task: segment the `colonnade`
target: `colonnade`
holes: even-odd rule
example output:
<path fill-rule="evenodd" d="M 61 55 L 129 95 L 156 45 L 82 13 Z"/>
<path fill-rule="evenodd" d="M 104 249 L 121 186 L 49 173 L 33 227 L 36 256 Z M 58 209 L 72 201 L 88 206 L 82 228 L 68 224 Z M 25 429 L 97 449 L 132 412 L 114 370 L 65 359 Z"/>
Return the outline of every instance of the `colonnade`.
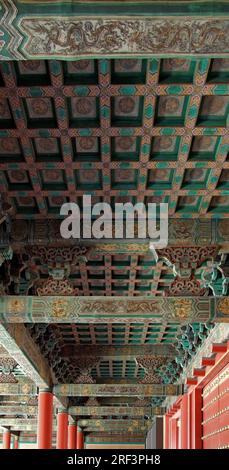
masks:
<path fill-rule="evenodd" d="M 37 434 L 37 449 L 51 449 L 53 441 L 53 400 L 54 396 L 51 391 L 40 391 L 38 398 L 38 411 Z M 84 449 L 84 433 L 81 428 L 78 427 L 76 422 L 69 422 L 68 410 L 59 410 L 57 416 L 56 448 L 59 449 Z M 3 449 L 11 449 L 11 432 L 9 428 L 3 432 Z M 18 450 L 19 436 L 14 436 L 14 443 L 13 448 Z"/>

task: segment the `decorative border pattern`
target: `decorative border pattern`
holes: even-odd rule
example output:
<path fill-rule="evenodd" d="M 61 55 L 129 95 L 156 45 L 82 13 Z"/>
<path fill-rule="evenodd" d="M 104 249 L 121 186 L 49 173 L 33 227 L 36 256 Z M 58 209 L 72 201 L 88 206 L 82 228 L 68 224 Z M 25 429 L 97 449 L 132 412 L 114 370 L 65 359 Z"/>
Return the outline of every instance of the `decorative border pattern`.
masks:
<path fill-rule="evenodd" d="M 163 415 L 166 409 L 159 407 L 155 407 L 151 408 L 147 407 L 137 407 L 131 408 L 133 407 L 115 406 L 73 406 L 68 409 L 69 414 L 79 416 L 90 416 L 94 417 L 101 416 L 125 416 L 142 417 L 150 413 L 157 415 Z"/>
<path fill-rule="evenodd" d="M 90 54 L 101 56 L 106 53 L 112 56 L 116 54 L 129 54 L 158 55 L 159 52 L 173 55 L 182 54 L 200 54 L 229 53 L 228 40 L 229 21 L 220 19 L 209 20 L 205 19 L 198 20 L 170 19 L 139 19 L 135 17 L 128 19 L 122 19 L 90 18 L 77 20 L 73 17 L 63 17 L 59 18 L 50 16 L 48 18 L 36 16 L 20 19 L 17 26 L 26 40 L 24 44 L 24 52 L 27 57 L 45 58 L 49 57 L 68 58 L 73 59 L 77 55 L 82 56 Z"/>
<path fill-rule="evenodd" d="M 55 5 L 50 4 L 44 9 L 43 4 L 34 6 L 34 4 L 28 13 L 28 7 L 12 0 L 3 0 L 0 21 L 0 29 L 1 39 L 0 44 L 2 60 L 15 60 L 30 58 L 66 58 L 70 59 L 87 56 L 100 57 L 104 55 L 115 56 L 119 55 L 156 56 L 160 53 L 175 56 L 186 54 L 197 55 L 201 54 L 208 55 L 229 54 L 228 38 L 229 20 L 212 13 L 207 19 L 200 14 L 196 16 L 171 16 L 165 11 L 165 16 L 162 18 L 146 10 L 145 17 L 139 18 L 138 13 L 128 18 L 128 7 L 126 7 L 127 16 L 118 16 L 118 10 L 109 16 L 109 10 L 105 7 L 99 18 L 95 16 L 87 16 L 86 12 L 77 17 L 77 8 L 69 9 L 67 4 L 62 3 L 60 8 L 56 10 Z"/>
<path fill-rule="evenodd" d="M 17 323 L 23 322 L 30 323 L 83 323 L 120 322 L 121 319 L 124 322 L 139 322 L 148 319 L 156 323 L 161 322 L 179 322 L 184 324 L 196 321 L 201 322 L 213 321 L 220 322 L 227 322 L 229 318 L 229 297 L 220 298 L 200 297 L 193 298 L 191 297 L 184 298 L 180 297 L 160 298 L 156 298 L 152 296 L 142 297 L 115 298 L 113 297 L 74 297 L 68 296 L 64 297 L 54 296 L 43 297 L 29 296 L 8 296 L 0 298 L 0 322 Z"/>
<path fill-rule="evenodd" d="M 61 396 L 89 396 L 106 397 L 110 396 L 115 397 L 120 396 L 124 397 L 135 396 L 143 396 L 148 397 L 165 395 L 178 396 L 183 393 L 183 385 L 177 385 L 171 384 L 167 385 L 149 384 L 81 384 L 62 384 L 54 386 L 53 391 L 54 395 Z"/>
<path fill-rule="evenodd" d="M 228 229 L 228 221 L 224 219 L 219 220 L 215 219 L 177 220 L 170 217 L 168 232 L 168 246 L 191 246 L 224 245 L 228 245 L 229 240 Z M 64 245 L 64 241 L 60 234 L 60 221 L 49 219 L 43 220 L 12 220 L 12 229 L 10 235 L 6 233 L 2 224 L 0 227 L 0 246 L 4 248 L 9 245 L 14 249 L 21 249 L 22 246 L 39 246 L 43 245 L 46 247 L 56 244 Z M 149 242 L 140 242 L 138 238 L 132 242 L 129 240 L 88 240 L 84 239 L 80 241 L 85 245 L 92 245 L 92 249 L 100 253 L 124 253 L 128 252 L 141 254 L 149 252 Z M 67 246 L 76 245 L 76 240 L 70 238 L 67 242 Z"/>

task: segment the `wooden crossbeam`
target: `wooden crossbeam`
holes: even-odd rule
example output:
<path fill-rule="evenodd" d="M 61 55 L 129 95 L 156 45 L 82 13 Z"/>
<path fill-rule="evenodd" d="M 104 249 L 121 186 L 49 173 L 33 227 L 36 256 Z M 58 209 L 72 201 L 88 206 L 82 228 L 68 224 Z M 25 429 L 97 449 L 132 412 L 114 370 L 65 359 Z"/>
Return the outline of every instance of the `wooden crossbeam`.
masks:
<path fill-rule="evenodd" d="M 141 297 L 108 297 L 96 296 L 92 297 L 84 296 L 80 297 L 68 296 L 6 296 L 0 298 L 0 322 L 15 323 L 25 322 L 30 323 L 95 323 L 95 321 L 105 321 L 106 323 L 133 322 L 143 322 L 147 320 L 154 322 L 165 322 L 186 324 L 194 321 L 205 322 L 209 321 L 222 322 L 228 321 L 228 297 L 157 297 L 153 296 Z"/>
<path fill-rule="evenodd" d="M 101 359 L 105 359 L 109 357 L 110 359 L 115 360 L 125 358 L 125 359 L 148 355 L 153 356 L 164 356 L 174 358 L 176 354 L 175 348 L 171 345 L 162 344 L 152 345 L 147 345 L 120 345 L 117 347 L 107 345 L 101 346 L 97 345 L 83 346 L 66 346 L 62 349 L 62 353 L 63 357 L 80 359 L 81 357 L 94 356 L 100 357 Z"/>
<path fill-rule="evenodd" d="M 51 372 L 49 367 L 43 356 L 41 354 L 38 347 L 29 334 L 24 325 L 20 323 L 16 325 L 10 324 L 0 324 L 0 342 L 4 348 L 8 351 L 9 355 L 15 359 L 18 364 L 22 367 L 26 374 L 38 387 L 49 388 L 52 384 Z"/>
<path fill-rule="evenodd" d="M 37 406 L 21 405 L 10 406 L 6 405 L 0 405 L 0 416 L 3 415 L 27 415 L 36 415 L 38 411 L 38 407 Z"/>
<path fill-rule="evenodd" d="M 27 377 L 32 380 L 37 387 L 49 389 L 52 385 L 52 375 L 50 367 L 32 338 L 23 323 L 12 324 L 8 323 L 0 323 L 0 343 L 22 368 L 26 374 Z M 66 407 L 67 403 L 66 400 L 61 400 L 58 405 Z M 13 395 L 11 387 L 10 388 L 10 392 L 7 391 L 3 394 Z M 5 383 L 0 385 L 3 385 L 2 392 L 4 392 Z M 23 390 L 27 390 L 25 385 Z M 24 394 L 23 392 L 15 394 Z M 35 394 L 38 393 L 36 389 Z M 6 390 L 10 387 L 6 388 Z"/>
<path fill-rule="evenodd" d="M 11 396 L 16 395 L 23 395 L 32 396 L 37 395 L 37 386 L 34 384 L 25 383 L 21 384 L 13 384 L 9 383 L 5 384 L 0 383 L 0 396 L 3 395 Z"/>
<path fill-rule="evenodd" d="M 166 409 L 162 407 L 145 407 L 109 406 L 80 406 L 82 407 L 77 406 L 73 406 L 69 408 L 69 413 L 78 417 L 83 416 L 89 416 L 93 417 L 104 416 L 131 416 L 138 417 L 136 416 L 142 417 L 145 415 L 163 415 Z M 1 407 L 0 410 L 1 413 Z"/>
<path fill-rule="evenodd" d="M 12 418 L 0 418 L 0 427 L 4 427 L 6 426 L 13 427 L 18 426 L 18 427 L 29 424 L 32 426 L 32 425 L 36 426 L 37 424 L 37 420 L 35 419 L 30 419 Z"/>
<path fill-rule="evenodd" d="M 53 391 L 56 396 L 74 396 L 78 397 L 82 396 L 95 397 L 109 397 L 107 396 L 117 397 L 124 396 L 122 397 L 137 396 L 135 397 L 143 396 L 147 397 L 158 396 L 164 396 L 168 395 L 173 396 L 178 396 L 183 393 L 183 385 L 177 385 L 171 384 L 167 385 L 149 384 L 120 384 L 115 384 L 61 384 L 55 385 Z"/>

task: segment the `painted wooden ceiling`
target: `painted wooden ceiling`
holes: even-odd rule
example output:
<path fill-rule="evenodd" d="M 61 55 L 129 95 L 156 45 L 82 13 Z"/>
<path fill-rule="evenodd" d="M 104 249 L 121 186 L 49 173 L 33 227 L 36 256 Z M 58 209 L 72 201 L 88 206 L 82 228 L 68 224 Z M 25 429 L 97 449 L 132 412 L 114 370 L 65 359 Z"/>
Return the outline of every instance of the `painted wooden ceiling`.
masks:
<path fill-rule="evenodd" d="M 58 219 L 60 207 L 64 202 L 77 202 L 82 206 L 82 195 L 92 195 L 92 203 L 105 201 L 114 206 L 115 202 L 168 202 L 170 218 L 175 219 L 182 239 L 187 228 L 194 231 L 198 219 L 221 219 L 200 230 L 207 238 L 207 255 L 202 260 L 203 238 L 197 259 L 193 245 L 188 255 L 189 278 L 181 280 L 184 254 L 179 248 L 179 275 L 175 277 L 173 267 L 161 260 L 156 264 L 152 254 L 124 250 L 117 245 L 114 252 L 92 250 L 84 261 L 65 264 L 66 247 L 62 246 L 61 270 L 67 281 L 61 287 L 63 295 L 114 297 L 115 302 L 119 296 L 208 296 L 222 291 L 222 285 L 205 284 L 201 276 L 212 258 L 217 257 L 220 243 L 220 225 L 223 220 L 224 244 L 227 237 L 227 221 L 229 210 L 229 136 L 228 131 L 229 97 L 229 59 L 204 58 L 203 59 L 179 58 L 81 60 L 76 62 L 42 61 L 0 62 L 0 190 L 4 208 L 9 213 L 14 227 L 15 219 L 19 219 L 19 231 L 14 230 L 14 253 L 12 262 L 3 263 L 0 272 L 1 295 L 54 295 L 59 285 L 49 281 L 55 269 L 55 254 L 50 264 L 49 253 L 45 262 L 36 246 L 28 250 L 22 235 L 30 220 L 32 234 L 35 219 L 48 226 L 47 219 Z M 150 321 L 118 323 L 109 322 L 72 324 L 26 324 L 26 330 L 39 350 L 40 358 L 45 358 L 53 375 L 55 384 L 69 383 L 102 384 L 173 384 L 181 379 L 181 374 L 213 327 L 210 322 L 181 326 L 180 321 L 154 323 Z M 3 383 L 32 384 L 25 370 L 9 356 L 0 363 L 0 373 Z M 138 357 L 138 349 L 155 345 L 173 349 L 173 356 L 151 357 L 151 368 L 144 367 Z M 80 364 L 74 353 L 76 347 L 92 347 L 98 355 L 99 361 Z M 98 405 L 133 405 L 133 398 L 94 397 Z M 155 396 L 142 405 L 161 407 L 165 396 Z M 70 406 L 88 405 L 88 397 L 70 397 Z M 123 349 L 123 355 L 112 357 L 107 348 L 126 348 L 134 348 L 128 353 Z M 12 396 L 12 403 L 16 410 L 12 414 L 21 416 L 16 396 Z M 192 230 L 187 220 L 183 229 L 178 219 L 195 219 Z M 224 255 L 224 274 L 228 277 L 228 257 Z M 30 416 L 35 416 L 37 411 L 26 409 Z M 39 226 L 36 226 L 36 235 L 39 240 Z M 2 406 L 8 402 L 3 397 Z"/>
<path fill-rule="evenodd" d="M 82 207 L 82 195 L 87 194 L 92 195 L 92 203 L 103 201 L 109 203 L 114 207 L 115 202 L 167 202 L 169 206 L 169 216 L 177 218 L 210 218 L 229 217 L 229 168 L 228 155 L 229 143 L 228 128 L 229 106 L 228 84 L 229 80 L 229 59 L 208 59 L 172 58 L 147 60 L 133 59 L 96 60 L 88 59 L 73 62 L 41 61 L 1 62 L 0 67 L 0 192 L 17 218 L 58 218 L 61 204 L 68 201 L 79 203 Z"/>

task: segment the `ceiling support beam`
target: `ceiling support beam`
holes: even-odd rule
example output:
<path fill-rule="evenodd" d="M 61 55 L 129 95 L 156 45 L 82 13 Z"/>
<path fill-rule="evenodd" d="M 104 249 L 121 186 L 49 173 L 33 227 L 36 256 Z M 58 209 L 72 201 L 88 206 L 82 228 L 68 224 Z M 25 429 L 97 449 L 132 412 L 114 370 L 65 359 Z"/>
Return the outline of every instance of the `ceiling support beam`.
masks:
<path fill-rule="evenodd" d="M 177 219 L 169 217 L 168 246 L 182 246 L 184 241 L 183 232 L 188 233 L 188 237 L 185 240 L 185 247 L 215 245 L 228 246 L 228 241 L 222 237 L 220 229 L 220 223 L 222 227 L 222 220 L 202 219 L 192 220 L 192 230 L 190 230 L 190 220 L 182 219 L 182 231 L 177 230 L 178 224 Z M 58 221 L 50 219 L 46 220 L 41 220 L 23 220 L 23 225 L 25 233 L 27 234 L 26 238 L 19 239 L 14 237 L 14 230 L 17 232 L 20 231 L 21 220 L 14 220 L 14 229 L 10 234 L 6 235 L 2 225 L 0 227 L 0 248 L 10 245 L 13 250 L 24 247 L 42 245 L 47 246 L 56 246 L 57 243 L 63 245 L 64 241 L 59 230 L 56 229 Z M 132 240 L 123 238 L 117 241 L 112 239 L 93 239 L 93 243 L 91 239 L 78 239 L 79 243 L 90 247 L 95 254 L 99 253 L 120 254 L 120 253 L 139 254 L 140 251 L 145 253 L 149 252 L 149 238 L 144 241 L 138 238 Z M 75 240 L 71 238 L 68 242 L 68 246 L 75 246 Z M 124 229 L 124 236 L 127 234 Z"/>
<path fill-rule="evenodd" d="M 23 323 L 12 324 L 8 323 L 0 323 L 0 343 L 22 368 L 26 374 L 27 377 L 32 380 L 39 389 L 52 389 L 53 385 L 53 378 L 51 370 L 48 364 L 40 352 L 38 347 L 33 340 Z M 56 395 L 55 400 L 57 406 L 66 407 L 67 405 L 67 400 L 60 399 Z M 24 388 L 18 384 L 15 387 L 16 391 L 18 385 L 20 392 L 16 392 L 15 394 L 27 394 L 27 384 L 24 384 Z M 9 393 L 7 390 L 4 394 L 12 395 L 12 386 Z M 35 392 L 32 394 L 37 394 L 38 390 L 34 387 Z M 3 387 L 2 392 L 6 389 Z M 9 384 L 0 384 L 1 385 L 8 385 Z"/>
<path fill-rule="evenodd" d="M 123 442 L 133 444 L 133 443 L 140 444 L 145 444 L 145 433 L 140 434 L 140 433 L 135 432 L 137 433 L 132 432 L 115 434 L 107 433 L 103 433 L 99 432 L 101 433 L 89 433 L 86 437 L 85 442 L 89 444 L 94 444 L 98 443 L 98 444 L 110 442 L 108 443 L 116 443 Z"/>
<path fill-rule="evenodd" d="M 117 423 L 115 419 L 110 423 L 104 423 L 104 421 L 99 423 L 95 426 L 90 424 L 83 428 L 85 432 L 114 432 L 118 433 L 137 432 L 141 432 L 146 433 L 151 425 L 151 422 L 147 421 L 148 424 L 144 424 L 143 420 L 134 421 L 134 420 L 129 421 L 124 419 L 122 424 Z M 13 431 L 36 432 L 37 424 L 27 424 L 17 423 L 9 428 Z M 57 429 L 55 425 L 53 428 L 53 432 L 56 432 Z M 1 428 L 5 428 L 4 424 Z"/>
<path fill-rule="evenodd" d="M 77 406 L 69 407 L 69 412 L 72 416 L 74 415 L 79 417 L 82 416 L 89 416 L 93 417 L 104 416 L 125 416 L 142 417 L 145 415 L 149 416 L 150 415 L 163 415 L 166 409 L 162 407 L 145 407 L 111 406 L 83 406 L 81 407 Z M 1 412 L 1 406 L 0 408 L 0 414 Z"/>
<path fill-rule="evenodd" d="M 87 58 L 102 57 L 108 55 L 112 57 L 119 55 L 123 57 L 158 57 L 158 52 L 178 58 L 187 55 L 196 56 L 223 55 L 227 57 L 229 53 L 228 38 L 228 6 L 226 2 L 207 2 L 204 8 L 205 13 L 203 17 L 203 7 L 201 3 L 195 1 L 195 9 L 191 8 L 188 2 L 176 2 L 176 9 L 171 8 L 171 2 L 146 2 L 142 16 L 142 6 L 135 2 L 132 6 L 131 15 L 128 16 L 128 1 L 116 6 L 114 1 L 109 8 L 109 16 L 107 12 L 107 7 L 95 1 L 91 3 L 90 9 L 83 3 L 80 8 L 80 14 L 78 2 L 62 2 L 61 17 L 57 12 L 55 2 L 49 2 L 49 8 L 44 10 L 39 2 L 30 2 L 29 9 L 25 9 L 23 2 L 1 0 L 0 22 L 5 32 L 1 53 L 3 60 L 38 59 L 55 59 L 60 58 L 71 59 L 77 55 L 78 58 L 84 58 L 87 52 Z M 80 33 L 80 42 L 76 41 L 57 41 L 64 31 L 67 36 L 71 34 L 72 28 Z M 183 38 L 179 33 L 185 30 L 185 34 Z M 163 16 L 160 14 L 163 4 Z M 209 36 L 214 39 L 209 42 Z M 51 34 L 54 29 L 56 34 Z M 222 17 L 222 6 L 224 14 Z"/>
<path fill-rule="evenodd" d="M 37 415 L 38 410 L 38 406 L 20 405 L 9 406 L 7 405 L 0 405 L 0 416 L 3 415 L 29 415 L 29 416 L 33 415 Z"/>
<path fill-rule="evenodd" d="M 77 425 L 87 432 L 94 432 L 111 431 L 113 432 L 121 430 L 132 432 L 136 431 L 141 432 L 146 432 L 151 427 L 152 423 L 150 420 L 146 421 L 142 418 L 143 419 L 129 419 L 123 420 L 119 419 L 111 420 L 79 420 Z"/>
<path fill-rule="evenodd" d="M 32 427 L 32 425 L 36 426 L 37 424 L 37 420 L 35 419 L 31 419 L 28 421 L 27 419 L 19 418 L 0 418 L 0 427 L 4 427 L 6 426 L 13 427 L 17 426 L 20 427 L 20 425 L 26 425 L 29 423 Z"/>
<path fill-rule="evenodd" d="M 26 374 L 26 376 L 32 380 L 38 387 L 45 388 L 52 386 L 52 380 L 50 368 L 41 354 L 38 347 L 35 343 L 22 323 L 16 324 L 0 324 L 0 342 L 10 355 L 22 368 Z"/>
<path fill-rule="evenodd" d="M 8 406 L 6 407 L 13 406 L 27 406 L 28 404 L 28 395 L 9 395 L 7 392 L 7 388 L 5 394 L 0 394 L 0 406 Z M 37 404 L 37 397 L 34 396 L 30 398 L 33 400 L 36 400 L 35 403 L 35 405 Z M 19 404 L 20 405 L 15 405 L 15 404 Z M 34 406 L 34 403 L 32 403 L 33 404 Z"/>
<path fill-rule="evenodd" d="M 72 296 L 3 296 L 0 300 L 0 322 L 15 323 L 94 323 L 98 322 L 117 323 L 121 321 L 126 323 L 133 322 L 143 322 L 149 320 L 152 322 L 165 322 L 185 324 L 192 322 L 228 322 L 229 304 L 229 297 L 157 297 L 153 296 L 141 297 L 107 297 L 97 296 L 91 297 L 84 296 L 80 297 Z"/>
<path fill-rule="evenodd" d="M 132 426 L 137 428 L 140 425 L 144 424 L 143 417 L 140 419 L 117 419 L 113 420 L 97 419 L 92 419 L 84 420 L 86 419 L 78 420 L 77 424 L 80 428 L 87 429 L 87 428 L 96 429 L 103 427 L 107 429 L 112 429 L 114 425 L 118 428 L 120 427 L 123 428 L 127 427 Z M 28 424 L 36 426 L 37 424 L 37 419 L 30 419 L 28 423 L 28 420 L 23 418 L 0 418 L 0 427 L 4 427 L 6 426 L 10 427 L 23 426 Z"/>
<path fill-rule="evenodd" d="M 155 356 L 164 356 L 173 358 L 176 356 L 177 352 L 174 347 L 170 344 L 166 345 L 167 344 L 148 345 L 142 344 L 144 345 L 119 345 L 118 347 L 114 346 L 101 346 L 97 345 L 83 346 L 66 346 L 62 349 L 62 353 L 63 357 L 74 359 L 80 359 L 81 357 L 94 356 L 98 357 L 106 360 L 109 356 L 109 359 L 115 360 L 120 359 L 128 359 L 146 355 Z"/>
<path fill-rule="evenodd" d="M 27 397 L 37 395 L 37 386 L 34 384 L 30 383 L 24 383 L 22 384 L 18 383 L 14 384 L 8 383 L 0 383 L 0 396 L 3 395 L 11 396 L 18 395 L 23 395 L 23 396 L 27 395 Z"/>
<path fill-rule="evenodd" d="M 147 397 L 158 396 L 178 396 L 183 393 L 183 385 L 177 385 L 171 384 L 167 385 L 149 384 L 120 384 L 116 383 L 116 384 L 62 384 L 54 386 L 54 394 L 58 396 L 73 396 L 78 397 L 82 396 L 95 397 L 106 397 L 110 396 L 115 397 L 130 397 L 128 396 L 136 397 L 143 396 Z"/>

